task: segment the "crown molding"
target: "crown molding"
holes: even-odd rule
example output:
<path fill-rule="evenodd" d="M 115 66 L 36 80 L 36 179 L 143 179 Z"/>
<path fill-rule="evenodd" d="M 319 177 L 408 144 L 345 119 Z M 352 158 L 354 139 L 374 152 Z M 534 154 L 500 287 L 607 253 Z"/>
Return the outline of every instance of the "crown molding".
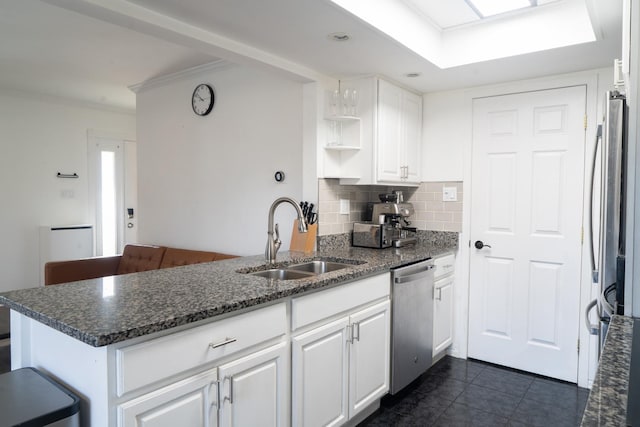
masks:
<path fill-rule="evenodd" d="M 180 81 L 189 78 L 207 73 L 218 71 L 234 67 L 236 65 L 224 60 L 217 60 L 212 62 L 185 69 L 180 71 L 152 78 L 143 82 L 127 86 L 130 90 L 137 94 L 148 90 L 168 85 L 176 81 Z"/>

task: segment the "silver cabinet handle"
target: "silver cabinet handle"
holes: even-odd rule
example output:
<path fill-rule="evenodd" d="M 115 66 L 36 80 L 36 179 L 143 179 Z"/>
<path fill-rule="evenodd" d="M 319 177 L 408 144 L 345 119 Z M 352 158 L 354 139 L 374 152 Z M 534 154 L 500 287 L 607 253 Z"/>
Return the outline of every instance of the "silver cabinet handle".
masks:
<path fill-rule="evenodd" d="M 211 349 L 215 349 L 226 345 L 237 341 L 237 339 L 235 338 L 226 338 L 225 340 L 217 343 L 210 343 L 209 346 Z"/>
<path fill-rule="evenodd" d="M 354 323 L 352 327 L 353 335 L 354 335 L 352 341 L 352 342 L 356 340 L 359 341 L 360 337 L 360 326 L 359 322 L 355 323 Z M 356 332 L 357 330 L 357 334 Z"/>
<path fill-rule="evenodd" d="M 230 378 L 229 376 L 229 394 L 228 398 L 225 398 L 230 402 L 228 403 L 233 404 L 234 386 L 234 379 L 232 375 Z"/>
<path fill-rule="evenodd" d="M 433 298 L 439 301 L 443 300 L 442 299 L 442 295 L 441 294 L 442 288 L 440 287 L 436 289 L 434 289 L 434 293 L 437 289 L 438 293 L 438 296 Z"/>

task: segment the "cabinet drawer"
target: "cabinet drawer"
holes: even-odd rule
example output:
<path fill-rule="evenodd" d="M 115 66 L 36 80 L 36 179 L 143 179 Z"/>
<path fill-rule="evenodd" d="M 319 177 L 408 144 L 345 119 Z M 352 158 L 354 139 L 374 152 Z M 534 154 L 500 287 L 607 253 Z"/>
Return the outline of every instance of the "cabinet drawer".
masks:
<path fill-rule="evenodd" d="M 452 254 L 448 254 L 440 257 L 434 258 L 434 264 L 435 268 L 434 275 L 434 279 L 438 280 L 437 279 L 446 275 L 450 274 L 454 272 L 455 264 L 455 256 Z"/>
<path fill-rule="evenodd" d="M 286 309 L 285 302 L 275 305 L 218 321 L 116 350 L 116 383 L 118 396 L 207 363 L 286 333 Z"/>
<path fill-rule="evenodd" d="M 390 296 L 390 273 L 385 273 L 340 286 L 313 294 L 292 299 L 292 331 L 299 328 L 330 317 L 367 303 Z"/>

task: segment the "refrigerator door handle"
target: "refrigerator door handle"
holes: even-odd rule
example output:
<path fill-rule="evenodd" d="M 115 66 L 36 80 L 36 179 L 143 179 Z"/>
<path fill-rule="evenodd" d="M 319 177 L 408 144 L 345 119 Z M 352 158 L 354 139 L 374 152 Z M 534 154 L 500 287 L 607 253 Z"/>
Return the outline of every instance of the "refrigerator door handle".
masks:
<path fill-rule="evenodd" d="M 599 335 L 599 326 L 600 325 L 596 324 L 595 325 L 590 322 L 589 315 L 593 308 L 597 307 L 598 301 L 596 298 L 595 300 L 591 301 L 586 308 L 585 313 L 585 322 L 587 329 L 591 335 Z"/>
<path fill-rule="evenodd" d="M 606 296 L 607 289 L 604 289 L 600 295 L 600 302 L 602 309 L 603 312 L 609 317 L 611 317 L 614 313 L 614 307 L 607 301 Z"/>
<path fill-rule="evenodd" d="M 591 250 L 590 254 L 592 275 L 592 279 L 593 283 L 598 283 L 598 271 L 595 259 L 595 246 L 593 228 L 593 217 L 594 215 L 593 208 L 594 186 L 596 162 L 598 148 L 602 138 L 602 123 L 597 128 L 596 136 L 593 153 L 593 157 L 591 170 L 591 174 L 589 210 L 589 237 L 591 244 Z"/>

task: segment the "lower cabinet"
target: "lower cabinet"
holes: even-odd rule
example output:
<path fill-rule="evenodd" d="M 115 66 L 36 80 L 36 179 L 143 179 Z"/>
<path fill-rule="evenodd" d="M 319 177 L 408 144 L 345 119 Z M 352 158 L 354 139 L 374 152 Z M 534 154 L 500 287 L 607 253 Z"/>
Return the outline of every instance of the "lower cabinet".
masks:
<path fill-rule="evenodd" d="M 389 385 L 389 360 L 390 304 L 388 299 L 372 306 L 329 321 L 309 331 L 292 337 L 292 426 L 334 426 L 341 425 L 361 410 L 387 392 Z"/>
<path fill-rule="evenodd" d="M 288 418 L 286 401 L 288 394 L 287 382 L 288 356 L 288 347 L 285 342 L 280 344 L 220 366 L 218 372 L 220 380 L 219 421 L 219 426 L 284 426 L 288 424 Z"/>
<path fill-rule="evenodd" d="M 453 338 L 453 292 L 454 276 L 449 276 L 434 282 L 434 308 L 433 355 L 436 356 L 445 350 L 448 346 L 452 344 Z"/>
<path fill-rule="evenodd" d="M 118 425 L 125 427 L 204 426 L 217 426 L 217 410 L 212 404 L 217 398 L 217 369 L 212 369 L 205 372 L 139 397 L 118 406 Z"/>
<path fill-rule="evenodd" d="M 200 426 L 204 427 L 225 426 L 277 426 L 286 425 L 286 360 L 288 347 L 285 342 L 238 359 L 144 395 L 118 406 L 119 425 L 126 427 L 151 427 Z"/>

